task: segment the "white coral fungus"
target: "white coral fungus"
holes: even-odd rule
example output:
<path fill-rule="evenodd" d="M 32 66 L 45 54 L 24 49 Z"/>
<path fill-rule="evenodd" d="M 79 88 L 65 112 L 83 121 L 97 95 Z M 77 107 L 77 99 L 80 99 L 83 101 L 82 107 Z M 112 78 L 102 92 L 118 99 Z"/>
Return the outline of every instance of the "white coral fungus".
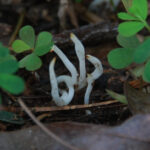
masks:
<path fill-rule="evenodd" d="M 55 45 L 53 47 L 53 51 L 57 54 L 71 74 L 71 76 L 66 75 L 62 75 L 57 77 L 56 76 L 54 69 L 56 58 L 52 58 L 54 59 L 50 62 L 49 68 L 49 72 L 51 88 L 51 93 L 53 100 L 56 104 L 56 105 L 61 106 L 68 105 L 71 101 L 73 98 L 75 91 L 75 90 L 79 90 L 83 88 L 87 85 L 87 88 L 85 93 L 84 102 L 85 104 L 89 104 L 89 99 L 93 86 L 94 81 L 99 78 L 102 74 L 103 72 L 103 68 L 100 60 L 93 56 L 89 55 L 86 56 L 86 57 L 90 63 L 91 62 L 94 65 L 95 69 L 92 73 L 86 75 L 85 59 L 85 50 L 83 45 L 79 39 L 72 33 L 71 34 L 71 39 L 75 45 L 75 51 L 79 61 L 79 78 L 77 71 L 75 67 L 61 50 Z M 67 86 L 67 90 L 59 89 L 59 84 L 62 83 L 63 81 L 66 85 Z M 76 89 L 73 88 L 76 87 Z"/>

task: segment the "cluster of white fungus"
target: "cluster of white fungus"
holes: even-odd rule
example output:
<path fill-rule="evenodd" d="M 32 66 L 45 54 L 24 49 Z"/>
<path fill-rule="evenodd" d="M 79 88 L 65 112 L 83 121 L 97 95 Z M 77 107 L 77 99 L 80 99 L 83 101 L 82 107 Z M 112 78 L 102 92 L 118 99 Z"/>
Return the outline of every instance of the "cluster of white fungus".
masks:
<path fill-rule="evenodd" d="M 55 45 L 52 47 L 53 51 L 57 54 L 64 64 L 66 68 L 67 68 L 71 75 L 72 76 L 65 75 L 61 75 L 57 77 L 56 76 L 54 68 L 56 60 L 56 58 L 53 58 L 49 66 L 49 72 L 51 88 L 51 93 L 53 100 L 56 104 L 56 105 L 61 106 L 67 105 L 70 103 L 74 96 L 75 91 L 79 90 L 87 86 L 86 93 L 85 91 L 84 103 L 88 105 L 89 101 L 90 94 L 92 90 L 94 81 L 99 78 L 102 74 L 103 72 L 103 68 L 101 63 L 100 60 L 95 57 L 90 55 L 86 55 L 87 60 L 93 64 L 95 68 L 95 70 L 90 74 L 86 74 L 85 57 L 85 50 L 83 45 L 79 39 L 72 33 L 71 34 L 71 39 L 75 45 L 75 51 L 79 61 L 79 75 L 75 67 L 61 50 Z M 61 89 L 59 88 L 59 84 L 62 83 L 62 82 L 66 84 L 67 88 L 67 90 Z"/>

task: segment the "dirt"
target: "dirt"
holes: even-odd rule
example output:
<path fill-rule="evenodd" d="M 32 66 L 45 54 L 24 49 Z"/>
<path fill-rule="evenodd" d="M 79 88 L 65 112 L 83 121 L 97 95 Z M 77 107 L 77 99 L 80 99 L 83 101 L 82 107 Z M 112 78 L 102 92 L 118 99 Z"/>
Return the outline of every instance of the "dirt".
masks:
<path fill-rule="evenodd" d="M 0 30 L 1 32 L 0 39 L 7 47 L 10 38 L 12 34 L 15 29 L 19 15 L 22 11 L 20 10 L 26 9 L 25 17 L 22 26 L 29 24 L 33 26 L 37 34 L 41 31 L 48 31 L 53 34 L 55 43 L 62 48 L 64 52 L 75 65 L 78 66 L 78 62 L 75 54 L 73 46 L 70 41 L 68 36 L 70 32 L 76 33 L 83 43 L 86 49 L 86 53 L 91 54 L 97 57 L 102 61 L 104 69 L 104 73 L 95 83 L 92 93 L 90 97 L 90 103 L 96 103 L 105 102 L 113 99 L 106 93 L 105 89 L 110 89 L 114 91 L 119 93 L 123 93 L 123 86 L 124 82 L 128 77 L 128 70 L 116 70 L 112 69 L 107 60 L 107 55 L 109 51 L 118 46 L 115 39 L 117 32 L 116 24 L 117 26 L 118 21 L 115 15 L 117 10 L 114 12 L 105 12 L 105 16 L 107 19 L 99 23 L 91 25 L 80 17 L 77 18 L 79 23 L 79 28 L 74 30 L 74 27 L 67 16 L 67 27 L 65 30 L 60 28 L 60 23 L 58 19 L 57 14 L 59 3 L 58 1 L 32 1 L 23 1 L 16 4 L 14 1 L 8 5 L 1 4 L 0 9 Z M 88 109 L 92 111 L 91 115 L 87 115 L 85 112 L 86 109 L 80 109 L 56 111 L 52 112 L 38 112 L 34 113 L 37 117 L 42 116 L 42 123 L 49 123 L 67 121 L 73 121 L 77 122 L 98 124 L 111 125 L 117 125 L 121 123 L 128 118 L 131 114 L 128 109 L 127 106 L 118 102 L 118 103 L 111 104 L 102 106 L 95 106 Z M 29 72 L 24 69 L 22 69 L 17 73 L 24 78 L 26 82 L 26 89 L 24 93 L 20 95 L 29 108 L 40 107 L 50 107 L 55 105 L 52 101 L 51 95 L 50 93 L 51 89 L 49 81 L 48 67 L 50 60 L 56 55 L 51 53 L 42 57 L 43 62 L 43 66 L 37 72 L 39 76 L 38 80 L 33 73 Z M 22 111 L 19 104 L 15 101 L 12 100 L 11 96 L 4 92 L 3 91 L 2 95 L 4 102 L 5 107 L 15 108 L 12 111 L 10 108 L 10 111 L 15 113 L 24 119 L 25 123 L 22 125 L 15 125 L 10 123 L 0 122 L 0 130 L 7 131 L 12 131 L 32 126 L 33 124 L 32 120 Z M 70 105 L 79 105 L 83 104 L 85 89 L 77 93 Z M 61 61 L 57 60 L 56 69 L 57 74 L 68 74 Z M 88 62 L 86 66 L 89 72 L 92 72 L 92 67 Z M 19 59 L 21 58 L 26 54 L 20 54 L 15 56 Z M 82 4 L 87 8 L 88 4 L 86 0 Z M 49 13 L 45 16 L 41 16 L 44 11 Z M 121 4 L 118 9 L 122 9 Z M 88 38 L 85 41 L 86 34 Z M 104 14 L 105 10 L 102 10 Z M 103 20 L 103 16 L 100 16 Z M 14 97 L 17 99 L 17 96 Z M 20 109 L 18 112 L 17 109 Z"/>

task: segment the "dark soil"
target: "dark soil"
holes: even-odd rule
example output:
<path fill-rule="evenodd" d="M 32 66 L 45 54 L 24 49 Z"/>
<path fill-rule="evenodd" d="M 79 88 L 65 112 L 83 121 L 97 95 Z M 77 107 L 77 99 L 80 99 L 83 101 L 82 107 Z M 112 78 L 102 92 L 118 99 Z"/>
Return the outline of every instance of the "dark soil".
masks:
<path fill-rule="evenodd" d="M 56 42 L 63 50 L 72 62 L 78 67 L 78 62 L 73 47 L 64 41 L 64 43 L 60 39 L 62 35 L 66 35 L 72 31 L 78 34 L 79 38 L 94 31 L 90 30 L 92 29 L 88 22 L 77 16 L 79 23 L 79 29 L 74 29 L 74 27 L 71 23 L 68 16 L 67 21 L 67 27 L 64 33 L 64 30 L 60 28 L 60 23 L 57 14 L 59 3 L 59 1 L 49 1 L 32 0 L 28 1 L 24 1 L 17 4 L 11 3 L 7 5 L 5 4 L 0 4 L 0 40 L 8 47 L 8 42 L 14 30 L 18 20 L 19 16 L 23 9 L 26 11 L 23 26 L 29 24 L 33 26 L 37 34 L 41 31 L 48 31 L 52 33 Z M 123 87 L 124 81 L 126 81 L 128 77 L 128 70 L 116 70 L 112 69 L 108 63 L 107 58 L 107 53 L 112 49 L 118 46 L 115 40 L 116 30 L 112 30 L 112 24 L 117 24 L 118 20 L 117 20 L 115 15 L 118 10 L 111 12 L 104 9 L 103 12 L 103 16 L 99 16 L 106 20 L 101 22 L 104 28 L 108 28 L 109 29 L 107 33 L 99 34 L 96 36 L 101 38 L 92 37 L 94 38 L 86 41 L 82 40 L 86 49 L 86 54 L 91 54 L 97 57 L 102 61 L 104 68 L 104 73 L 95 83 L 92 93 L 90 97 L 90 103 L 94 103 L 105 102 L 113 99 L 106 93 L 105 89 L 110 89 L 114 91 L 119 93 L 123 93 Z M 86 109 L 79 109 L 67 110 L 48 112 L 38 112 L 34 113 L 37 117 L 43 115 L 42 122 L 46 123 L 62 121 L 72 121 L 88 123 L 111 125 L 118 125 L 126 119 L 131 115 L 126 105 L 124 105 L 118 102 L 113 104 L 101 106 L 97 106 L 89 108 L 93 114 L 87 116 L 85 112 Z M 42 57 L 43 62 L 43 66 L 37 72 L 39 76 L 38 80 L 35 75 L 25 70 L 26 69 L 22 69 L 17 73 L 23 77 L 26 82 L 26 90 L 20 97 L 22 98 L 29 108 L 34 107 L 50 107 L 55 105 L 52 101 L 51 95 L 50 93 L 51 89 L 49 81 L 48 67 L 49 63 L 56 54 L 50 53 Z M 2 96 L 3 98 L 3 102 L 6 107 L 13 107 L 15 110 L 9 110 L 24 118 L 25 124 L 21 125 L 16 125 L 3 122 L 0 122 L 0 130 L 14 130 L 28 127 L 33 124 L 32 120 L 22 111 L 18 103 L 12 100 L 11 96 L 3 92 Z M 85 89 L 77 93 L 70 105 L 76 105 L 83 104 Z M 56 71 L 57 74 L 66 74 L 68 73 L 61 61 L 57 58 Z M 92 66 L 87 61 L 87 68 L 88 72 L 92 72 Z M 89 1 L 84 0 L 82 5 L 83 5 L 88 9 Z M 48 13 L 46 17 L 41 15 L 43 11 L 47 11 Z M 26 54 L 17 55 L 18 60 Z M 81 32 L 87 27 L 90 27 L 88 31 Z M 121 5 L 116 9 L 122 9 Z M 69 41 L 69 36 L 65 39 Z M 52 19 L 48 20 L 48 17 Z M 21 111 L 17 111 L 18 108 Z M 93 44 L 88 44 L 91 42 Z M 96 29 L 100 29 L 96 27 Z"/>

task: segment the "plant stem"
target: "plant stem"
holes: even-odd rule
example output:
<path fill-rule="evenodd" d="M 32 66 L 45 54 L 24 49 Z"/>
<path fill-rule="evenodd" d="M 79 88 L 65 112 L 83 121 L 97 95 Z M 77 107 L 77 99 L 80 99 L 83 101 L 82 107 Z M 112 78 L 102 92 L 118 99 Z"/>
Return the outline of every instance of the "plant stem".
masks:
<path fill-rule="evenodd" d="M 150 33 L 150 27 L 146 21 L 145 20 L 145 24 L 144 22 L 146 29 L 147 27 L 147 29 Z"/>
<path fill-rule="evenodd" d="M 139 18 L 139 22 L 140 20 L 144 25 L 146 29 L 147 27 L 147 29 L 150 33 L 150 27 L 148 23 L 145 21 L 147 20 L 145 20 L 140 17 L 137 18 Z"/>
<path fill-rule="evenodd" d="M 20 16 L 14 31 L 9 41 L 9 44 L 7 45 L 11 46 L 17 35 L 19 31 L 19 30 L 21 27 L 22 26 L 25 14 L 25 10 L 23 10 L 20 14 Z"/>
<path fill-rule="evenodd" d="M 127 12 L 128 12 L 128 10 L 132 5 L 132 0 L 122 0 L 122 2 Z"/>

